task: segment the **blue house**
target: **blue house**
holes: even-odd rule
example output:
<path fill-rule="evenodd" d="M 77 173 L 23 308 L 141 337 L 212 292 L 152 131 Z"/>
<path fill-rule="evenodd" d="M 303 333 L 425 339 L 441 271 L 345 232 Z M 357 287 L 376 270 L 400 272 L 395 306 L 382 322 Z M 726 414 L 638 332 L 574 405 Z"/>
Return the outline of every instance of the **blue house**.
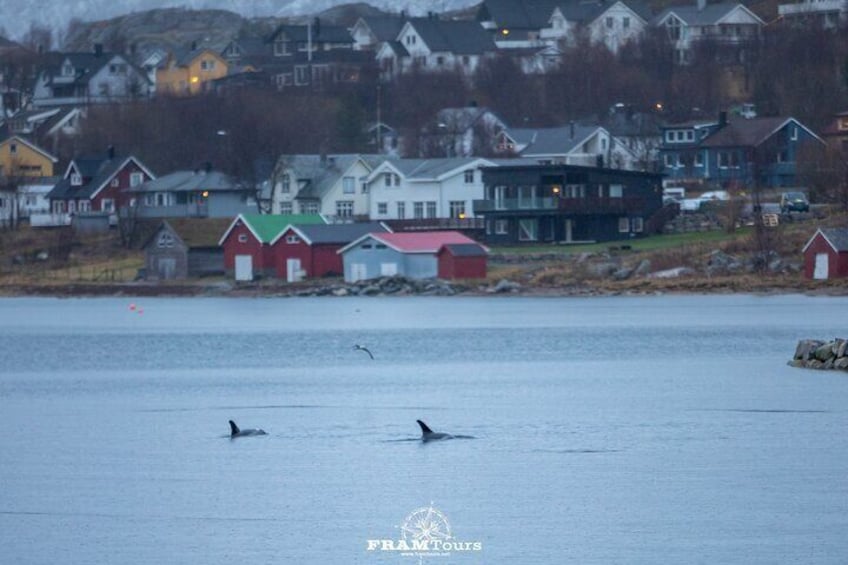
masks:
<path fill-rule="evenodd" d="M 717 121 L 690 122 L 665 126 L 660 149 L 663 171 L 667 178 L 683 182 L 695 182 L 724 187 L 740 187 L 751 188 L 756 186 L 772 188 L 797 186 L 796 171 L 797 159 L 802 147 L 809 144 L 816 144 L 824 148 L 825 142 L 808 128 L 792 117 L 743 118 L 737 117 L 729 120 L 723 112 Z"/>

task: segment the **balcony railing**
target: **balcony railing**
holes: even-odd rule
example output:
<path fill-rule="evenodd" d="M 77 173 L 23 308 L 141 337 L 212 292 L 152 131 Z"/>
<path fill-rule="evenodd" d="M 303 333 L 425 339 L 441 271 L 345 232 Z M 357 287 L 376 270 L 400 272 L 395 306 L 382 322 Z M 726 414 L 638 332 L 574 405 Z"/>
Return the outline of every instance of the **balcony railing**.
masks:
<path fill-rule="evenodd" d="M 525 199 L 473 200 L 473 209 L 475 214 L 482 214 L 503 211 L 525 211 L 529 212 L 540 211 L 555 211 L 566 214 L 592 214 L 625 213 L 644 209 L 649 203 L 647 198 L 631 197 L 629 198 L 547 198 Z"/>
<path fill-rule="evenodd" d="M 473 218 L 436 218 L 392 220 L 381 220 L 395 231 L 413 231 L 436 230 L 479 230 L 485 227 L 484 218 Z"/>

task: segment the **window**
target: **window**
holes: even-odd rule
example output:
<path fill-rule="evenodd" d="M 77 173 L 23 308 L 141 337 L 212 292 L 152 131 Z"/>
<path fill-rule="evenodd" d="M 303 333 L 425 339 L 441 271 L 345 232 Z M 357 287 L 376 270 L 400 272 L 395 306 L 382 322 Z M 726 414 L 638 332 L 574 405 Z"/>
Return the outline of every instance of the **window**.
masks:
<path fill-rule="evenodd" d="M 538 223 L 535 218 L 523 218 L 519 220 L 519 241 L 537 241 L 537 227 Z"/>
<path fill-rule="evenodd" d="M 11 143 L 9 147 L 9 150 L 11 154 L 16 154 L 17 152 L 17 144 L 15 143 Z"/>
<path fill-rule="evenodd" d="M 424 219 L 424 202 L 413 202 L 413 219 Z"/>
<path fill-rule="evenodd" d="M 275 79 L 278 89 L 282 89 L 284 87 L 293 85 L 293 78 L 292 73 L 283 73 L 276 75 Z"/>
<path fill-rule="evenodd" d="M 676 155 L 670 154 L 665 154 L 664 157 L 664 165 L 669 168 L 674 168 L 675 164 L 677 160 Z"/>
<path fill-rule="evenodd" d="M 290 178 L 287 174 L 283 176 L 281 190 L 282 193 L 290 193 L 291 185 Z"/>
<path fill-rule="evenodd" d="M 436 211 L 437 209 L 437 203 L 434 201 L 427 201 L 426 206 L 427 218 L 435 218 L 437 215 Z"/>
<path fill-rule="evenodd" d="M 620 217 L 618 223 L 618 231 L 621 233 L 629 233 L 630 229 L 630 223 L 629 218 L 625 217 Z"/>
<path fill-rule="evenodd" d="M 72 187 L 73 186 L 81 186 L 82 184 L 82 177 L 80 174 L 76 173 L 72 173 L 70 179 Z"/>
<path fill-rule="evenodd" d="M 725 151 L 720 151 L 717 156 L 719 168 L 738 168 L 737 156 L 735 152 Z"/>
<path fill-rule="evenodd" d="M 609 198 L 623 198 L 623 185 L 617 184 L 610 184 L 609 187 Z"/>
<path fill-rule="evenodd" d="M 495 233 L 498 234 L 503 235 L 508 233 L 508 219 L 495 219 Z"/>
<path fill-rule="evenodd" d="M 368 192 L 368 184 L 367 182 L 363 180 L 360 185 L 361 187 L 361 193 L 363 194 L 367 194 Z"/>
<path fill-rule="evenodd" d="M 243 233 L 238 235 L 238 242 L 241 243 L 247 243 L 248 239 L 248 235 Z"/>
<path fill-rule="evenodd" d="M 694 140 L 694 130 L 689 130 L 685 132 L 685 137 L 686 141 L 693 142 Z"/>
<path fill-rule="evenodd" d="M 160 248 L 172 248 L 175 243 L 173 236 L 168 232 L 162 232 L 159 237 L 156 245 Z"/>
<path fill-rule="evenodd" d="M 611 17 L 606 17 L 605 24 L 606 22 L 606 26 L 608 29 L 612 29 L 614 26 L 614 19 Z"/>
<path fill-rule="evenodd" d="M 280 205 L 280 214 L 291 214 L 293 213 L 293 209 L 292 202 L 281 202 Z"/>
<path fill-rule="evenodd" d="M 572 184 L 570 185 L 566 185 L 563 196 L 566 198 L 585 198 L 585 185 L 576 185 Z"/>
<path fill-rule="evenodd" d="M 390 173 L 384 173 L 384 184 L 387 188 L 392 186 L 392 174 Z"/>
<path fill-rule="evenodd" d="M 120 182 L 118 178 L 113 178 L 110 184 L 111 187 L 115 187 L 115 188 L 119 186 Z"/>
<path fill-rule="evenodd" d="M 215 60 L 211 59 L 203 59 L 200 66 L 201 71 L 210 71 L 214 70 L 215 66 Z"/>
<path fill-rule="evenodd" d="M 78 211 L 81 212 L 85 212 L 90 211 L 91 204 L 90 201 L 86 200 L 80 200 L 78 203 Z"/>
<path fill-rule="evenodd" d="M 304 85 L 308 84 L 310 75 L 309 69 L 306 65 L 295 66 L 295 74 L 294 79 L 295 85 Z"/>
<path fill-rule="evenodd" d="M 101 211 L 110 213 L 114 212 L 115 206 L 114 200 L 110 198 L 105 198 L 101 200 Z"/>
<path fill-rule="evenodd" d="M 300 204 L 301 214 L 318 214 L 318 202 L 303 202 Z"/>
<path fill-rule="evenodd" d="M 791 131 L 791 135 L 790 138 L 793 142 L 798 140 L 798 128 L 797 126 L 793 126 Z"/>
<path fill-rule="evenodd" d="M 449 204 L 450 217 L 458 219 L 465 219 L 465 201 L 450 201 Z"/>
<path fill-rule="evenodd" d="M 343 179 L 343 194 L 355 194 L 355 178 L 350 176 L 345 176 Z"/>
<path fill-rule="evenodd" d="M 622 20 L 622 27 L 625 29 L 629 29 L 630 27 L 630 17 L 625 16 Z"/>
<path fill-rule="evenodd" d="M 300 239 L 297 235 L 291 234 L 290 234 L 286 236 L 286 244 L 296 244 L 300 243 Z"/>
<path fill-rule="evenodd" d="M 144 174 L 140 172 L 134 172 L 130 174 L 130 186 L 133 187 L 140 185 L 144 182 Z"/>
<path fill-rule="evenodd" d="M 639 233 L 643 232 L 643 217 L 632 217 L 631 220 L 631 231 L 635 233 Z"/>
<path fill-rule="evenodd" d="M 405 219 L 405 203 L 403 202 L 398 202 L 396 203 L 397 211 L 397 218 L 400 219 Z"/>
<path fill-rule="evenodd" d="M 443 58 L 445 57 L 440 55 L 436 57 L 436 62 L 437 66 L 441 66 L 444 65 L 445 59 Z"/>
<path fill-rule="evenodd" d="M 466 184 L 470 184 L 474 183 L 474 171 L 473 169 L 469 169 L 464 172 L 464 181 Z"/>
<path fill-rule="evenodd" d="M 669 39 L 676 41 L 680 39 L 681 35 L 681 24 L 679 20 L 672 16 L 666 23 L 666 27 Z"/>
<path fill-rule="evenodd" d="M 378 215 L 386 215 L 388 212 L 388 204 L 385 202 L 379 202 L 377 205 L 377 211 Z"/>
<path fill-rule="evenodd" d="M 703 155 L 701 152 L 697 152 L 694 156 L 694 165 L 697 167 L 702 167 L 704 166 L 704 162 Z"/>
<path fill-rule="evenodd" d="M 336 215 L 340 217 L 352 217 L 353 213 L 354 201 L 336 201 Z"/>
<path fill-rule="evenodd" d="M 289 42 L 284 39 L 277 39 L 274 43 L 274 56 L 287 56 L 291 54 Z"/>

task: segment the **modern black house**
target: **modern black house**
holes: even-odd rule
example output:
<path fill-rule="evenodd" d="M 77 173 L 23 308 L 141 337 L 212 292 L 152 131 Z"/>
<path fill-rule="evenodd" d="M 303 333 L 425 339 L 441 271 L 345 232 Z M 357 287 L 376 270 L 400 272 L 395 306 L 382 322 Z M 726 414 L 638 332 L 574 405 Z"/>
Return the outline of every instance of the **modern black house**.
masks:
<path fill-rule="evenodd" d="M 646 232 L 649 219 L 662 208 L 662 175 L 635 171 L 567 165 L 527 165 L 483 167 L 484 199 L 473 202 L 474 213 L 485 218 L 486 241 L 492 244 L 510 244 L 532 242 L 570 243 L 621 240 L 640 236 Z"/>

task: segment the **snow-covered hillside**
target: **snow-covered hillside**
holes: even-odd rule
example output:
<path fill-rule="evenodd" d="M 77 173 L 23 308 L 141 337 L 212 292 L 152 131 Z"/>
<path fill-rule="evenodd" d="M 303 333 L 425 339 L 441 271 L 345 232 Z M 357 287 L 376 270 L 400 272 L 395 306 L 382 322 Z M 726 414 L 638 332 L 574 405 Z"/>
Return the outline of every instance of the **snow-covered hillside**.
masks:
<path fill-rule="evenodd" d="M 20 39 L 29 29 L 32 24 L 47 27 L 54 31 L 54 37 L 61 37 L 72 19 L 87 21 L 103 20 L 130 13 L 166 7 L 184 7 L 190 9 L 217 9 L 228 10 L 247 18 L 267 16 L 282 16 L 287 17 L 314 14 L 335 6 L 347 3 L 351 0 L 43 0 L 36 2 L 29 0 L 1 0 L 0 5 L 0 34 L 10 39 Z M 366 0 L 369 4 L 388 12 L 399 12 L 404 10 L 411 15 L 423 15 L 429 12 L 441 12 L 460 9 L 479 3 L 479 0 Z"/>

